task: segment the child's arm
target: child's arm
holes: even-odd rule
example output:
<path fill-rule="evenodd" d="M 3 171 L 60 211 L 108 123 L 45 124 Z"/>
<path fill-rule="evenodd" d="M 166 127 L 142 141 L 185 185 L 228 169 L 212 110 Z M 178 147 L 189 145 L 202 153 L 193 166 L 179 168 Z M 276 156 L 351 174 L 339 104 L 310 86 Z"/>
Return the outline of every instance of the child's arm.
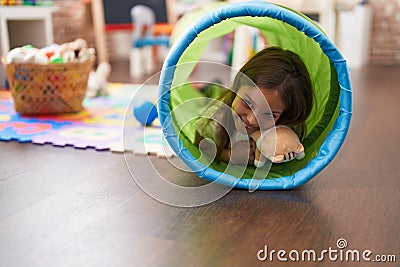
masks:
<path fill-rule="evenodd" d="M 255 152 L 256 148 L 255 143 L 248 135 L 242 134 L 238 132 L 235 132 L 232 137 L 231 147 L 229 151 L 223 152 L 226 153 L 226 162 L 229 162 L 229 160 L 235 164 L 240 165 L 252 165 L 254 161 L 255 157 Z"/>

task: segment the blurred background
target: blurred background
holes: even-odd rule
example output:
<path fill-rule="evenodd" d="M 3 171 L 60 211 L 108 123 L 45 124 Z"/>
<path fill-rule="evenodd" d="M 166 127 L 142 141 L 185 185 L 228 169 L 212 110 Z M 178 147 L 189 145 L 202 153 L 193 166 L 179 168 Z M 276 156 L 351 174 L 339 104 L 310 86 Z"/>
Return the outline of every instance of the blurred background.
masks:
<path fill-rule="evenodd" d="M 111 82 L 127 82 L 140 83 L 150 74 L 142 71 L 132 74 L 130 62 L 132 61 L 132 35 L 134 28 L 134 22 L 130 12 L 131 8 L 137 5 L 143 4 L 151 8 L 155 13 L 156 34 L 170 35 L 177 20 L 186 13 L 209 1 L 182 0 L 116 1 L 81 0 L 23 1 L 2 0 L 0 7 L 0 23 L 1 40 L 0 44 L 2 56 L 11 49 L 22 45 L 31 44 L 40 47 L 54 43 L 60 44 L 80 38 L 86 39 L 90 47 L 96 48 L 98 62 L 103 61 L 109 62 L 113 68 L 110 78 Z M 272 2 L 291 7 L 305 14 L 320 24 L 347 59 L 351 69 L 358 69 L 367 66 L 391 66 L 400 64 L 400 2 L 396 0 L 373 0 L 369 1 L 343 0 L 316 0 L 298 1 L 281 0 Z M 152 61 L 152 72 L 161 69 L 162 59 Z M 0 87 L 6 83 L 4 67 L 0 66 Z M 10 15 L 10 8 L 19 15 Z M 215 44 L 215 49 L 220 50 L 220 44 Z"/>

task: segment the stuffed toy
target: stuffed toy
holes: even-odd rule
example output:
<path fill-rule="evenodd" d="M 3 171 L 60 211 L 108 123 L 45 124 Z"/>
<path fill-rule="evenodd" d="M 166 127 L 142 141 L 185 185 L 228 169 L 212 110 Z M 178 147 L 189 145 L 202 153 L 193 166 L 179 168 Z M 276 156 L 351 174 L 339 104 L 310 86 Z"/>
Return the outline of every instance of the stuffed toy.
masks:
<path fill-rule="evenodd" d="M 94 56 L 95 52 L 93 48 L 88 48 L 88 44 L 87 44 L 86 40 L 85 40 L 81 38 L 78 38 L 71 42 L 61 44 L 51 51 L 53 54 L 50 59 L 55 58 L 61 58 L 63 62 L 67 63 L 76 62 L 83 62 L 90 59 L 90 58 Z"/>
<path fill-rule="evenodd" d="M 299 160 L 305 157 L 304 148 L 295 132 L 287 126 L 277 126 L 263 132 L 257 131 L 250 136 L 256 143 L 256 150 L 254 164 L 257 167 L 261 167 L 265 164 L 267 159 L 274 163 L 281 163 L 293 160 L 295 158 Z"/>
<path fill-rule="evenodd" d="M 6 64 L 19 63 L 31 63 L 44 64 L 48 62 L 46 55 L 41 50 L 30 45 L 26 45 L 22 47 L 17 47 L 9 51 L 6 56 Z"/>
<path fill-rule="evenodd" d="M 44 47 L 40 49 L 32 46 L 33 45 L 26 45 L 21 47 L 17 47 L 13 49 L 8 52 L 5 58 L 7 64 L 17 63 L 30 64 L 30 63 L 35 64 L 62 63 L 73 63 L 84 62 L 88 60 L 95 60 L 95 52 L 94 48 L 88 48 L 87 43 L 83 38 L 79 38 L 74 41 L 68 43 L 64 43 L 60 45 L 56 44 L 52 44 Z"/>
<path fill-rule="evenodd" d="M 88 87 L 86 96 L 88 97 L 92 97 L 103 96 L 108 95 L 108 79 L 111 73 L 111 66 L 109 63 L 105 62 L 101 62 L 98 66 L 96 70 L 97 71 L 91 71 L 89 75 L 88 83 Z"/>

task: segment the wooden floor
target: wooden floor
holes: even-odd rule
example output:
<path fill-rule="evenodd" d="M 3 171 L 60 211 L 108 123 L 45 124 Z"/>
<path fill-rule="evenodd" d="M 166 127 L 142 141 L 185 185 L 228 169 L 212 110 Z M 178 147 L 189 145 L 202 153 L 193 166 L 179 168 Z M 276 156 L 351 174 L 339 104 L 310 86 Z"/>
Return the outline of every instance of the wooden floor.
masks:
<path fill-rule="evenodd" d="M 148 195 L 137 185 L 127 169 L 123 155 L 96 151 L 9 142 L 0 142 L 0 266 L 217 266 L 291 266 L 290 261 L 282 264 L 277 258 L 277 253 L 273 254 L 273 261 L 258 261 L 257 254 L 267 246 L 269 251 L 287 250 L 286 259 L 290 251 L 314 250 L 319 254 L 322 250 L 337 249 L 337 241 L 342 238 L 348 242 L 345 250 L 373 251 L 369 258 L 374 259 L 376 255 L 395 255 L 398 263 L 348 263 L 338 260 L 334 263 L 326 253 L 323 262 L 302 261 L 299 266 L 400 266 L 400 122 L 400 67 L 369 67 L 351 72 L 354 94 L 354 115 L 348 137 L 334 161 L 316 177 L 301 187 L 289 191 L 253 192 L 234 189 L 221 199 L 205 206 L 194 208 L 180 208 L 161 203 Z M 152 163 L 157 165 L 164 176 L 183 181 L 197 178 L 193 175 L 177 170 L 164 159 L 152 158 Z M 151 167 L 147 158 L 138 156 L 130 159 L 135 173 L 142 173 L 143 177 L 149 174 L 146 170 Z M 127 62 L 122 62 L 119 66 L 115 65 L 113 79 L 123 82 L 131 82 L 126 73 Z"/>

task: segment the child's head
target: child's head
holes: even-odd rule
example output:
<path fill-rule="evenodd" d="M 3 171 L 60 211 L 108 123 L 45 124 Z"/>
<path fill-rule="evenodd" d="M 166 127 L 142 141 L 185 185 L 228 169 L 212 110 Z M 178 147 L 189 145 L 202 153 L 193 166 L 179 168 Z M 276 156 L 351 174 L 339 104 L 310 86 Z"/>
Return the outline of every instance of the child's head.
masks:
<path fill-rule="evenodd" d="M 233 90 L 236 94 L 232 104 L 232 109 L 238 116 L 236 116 L 235 125 L 238 130 L 243 129 L 249 134 L 259 129 L 267 129 L 276 124 L 286 125 L 301 128 L 298 134 L 302 137 L 304 133 L 304 123 L 311 111 L 313 103 L 313 90 L 311 80 L 309 74 L 305 65 L 298 55 L 288 50 L 284 50 L 277 47 L 270 47 L 259 52 L 250 59 L 241 69 L 234 81 Z M 266 105 L 265 99 L 269 103 Z"/>

